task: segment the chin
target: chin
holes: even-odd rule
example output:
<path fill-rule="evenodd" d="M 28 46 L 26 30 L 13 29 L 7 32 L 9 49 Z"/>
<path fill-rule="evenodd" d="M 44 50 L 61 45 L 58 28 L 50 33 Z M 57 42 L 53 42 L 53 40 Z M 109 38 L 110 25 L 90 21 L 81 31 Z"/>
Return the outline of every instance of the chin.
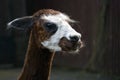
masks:
<path fill-rule="evenodd" d="M 61 49 L 63 50 L 59 52 L 71 54 L 78 54 L 80 51 L 80 49 L 71 50 L 73 49 L 69 50 L 67 50 Z"/>

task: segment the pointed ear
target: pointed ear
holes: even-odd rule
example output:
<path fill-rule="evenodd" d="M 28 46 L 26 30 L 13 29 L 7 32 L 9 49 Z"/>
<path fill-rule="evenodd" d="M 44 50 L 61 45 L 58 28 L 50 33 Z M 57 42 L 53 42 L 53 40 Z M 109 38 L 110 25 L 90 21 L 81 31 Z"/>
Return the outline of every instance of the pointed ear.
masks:
<path fill-rule="evenodd" d="M 33 17 L 31 16 L 25 16 L 27 17 L 18 18 L 13 20 L 7 24 L 7 29 L 14 28 L 20 30 L 24 30 L 28 29 L 32 27 L 34 22 L 33 19 Z"/>

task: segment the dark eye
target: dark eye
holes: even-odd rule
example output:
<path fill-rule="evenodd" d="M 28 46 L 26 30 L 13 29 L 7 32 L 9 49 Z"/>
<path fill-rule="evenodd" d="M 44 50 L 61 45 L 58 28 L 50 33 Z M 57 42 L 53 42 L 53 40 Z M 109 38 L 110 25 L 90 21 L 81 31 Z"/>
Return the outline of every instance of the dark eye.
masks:
<path fill-rule="evenodd" d="M 44 24 L 45 29 L 49 32 L 54 33 L 56 32 L 58 28 L 56 24 L 55 23 L 47 22 L 45 23 Z"/>

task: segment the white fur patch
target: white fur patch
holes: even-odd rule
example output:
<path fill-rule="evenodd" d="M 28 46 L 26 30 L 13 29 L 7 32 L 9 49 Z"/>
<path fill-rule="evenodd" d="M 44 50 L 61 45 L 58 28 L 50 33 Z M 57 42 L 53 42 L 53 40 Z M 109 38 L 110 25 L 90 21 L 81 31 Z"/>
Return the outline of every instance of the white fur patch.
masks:
<path fill-rule="evenodd" d="M 41 42 L 43 46 L 51 50 L 57 51 L 61 51 L 61 47 L 58 46 L 60 45 L 58 45 L 61 38 L 65 37 L 69 40 L 70 40 L 70 36 L 76 36 L 81 37 L 81 34 L 75 31 L 68 22 L 76 22 L 74 20 L 70 19 L 67 15 L 60 13 L 61 14 L 51 15 L 52 14 L 46 15 L 44 15 L 40 18 L 43 19 L 49 22 L 55 23 L 57 25 L 58 29 L 55 34 L 51 36 L 48 40 Z"/>

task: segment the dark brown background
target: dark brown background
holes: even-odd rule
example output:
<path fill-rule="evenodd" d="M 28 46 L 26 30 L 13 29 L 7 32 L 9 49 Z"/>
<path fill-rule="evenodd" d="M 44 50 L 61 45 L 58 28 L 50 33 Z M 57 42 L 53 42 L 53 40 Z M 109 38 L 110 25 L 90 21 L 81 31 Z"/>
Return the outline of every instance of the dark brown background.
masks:
<path fill-rule="evenodd" d="M 26 51 L 28 39 L 28 35 L 27 35 L 23 33 L 21 34 L 14 31 L 13 30 L 11 35 L 7 30 L 6 32 L 6 23 L 11 20 L 15 18 L 27 15 L 31 15 L 38 10 L 41 9 L 49 8 L 59 10 L 67 14 L 72 18 L 80 22 L 78 26 L 73 27 L 82 34 L 82 39 L 85 43 L 86 47 L 82 48 L 80 53 L 76 55 L 68 54 L 61 54 L 57 53 L 54 60 L 54 66 L 60 66 L 72 68 L 77 68 L 86 70 L 91 71 L 102 72 L 116 75 L 120 75 L 120 52 L 119 48 L 120 44 L 120 27 L 119 29 L 120 22 L 119 24 L 120 18 L 120 1 L 118 0 L 61 0 L 25 0 L 1 0 L 0 3 L 0 54 L 0 62 L 1 64 L 8 63 L 14 63 L 14 64 L 19 66 L 19 64 L 23 63 L 24 57 Z"/>

